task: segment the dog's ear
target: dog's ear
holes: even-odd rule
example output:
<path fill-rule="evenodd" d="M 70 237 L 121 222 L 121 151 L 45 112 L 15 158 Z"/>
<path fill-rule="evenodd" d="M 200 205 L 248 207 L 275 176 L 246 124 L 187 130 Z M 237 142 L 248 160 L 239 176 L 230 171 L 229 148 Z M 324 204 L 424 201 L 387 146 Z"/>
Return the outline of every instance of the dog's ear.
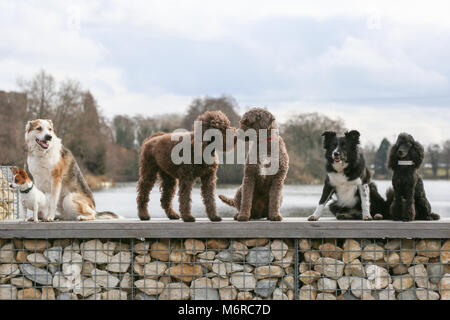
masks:
<path fill-rule="evenodd" d="M 254 123 L 255 123 L 256 119 L 256 114 L 252 112 L 247 112 L 249 113 L 244 114 L 243 118 L 240 121 L 240 123 L 241 125 L 250 126 Z"/>
<path fill-rule="evenodd" d="M 419 169 L 423 162 L 425 154 L 425 152 L 424 148 L 421 143 L 413 139 L 412 135 L 411 137 L 412 147 L 411 146 L 410 152 L 409 152 L 413 160 L 416 169 Z"/>
<path fill-rule="evenodd" d="M 360 133 L 356 130 L 351 130 L 353 131 L 347 132 L 346 131 L 345 136 L 355 143 L 356 145 L 360 144 Z"/>
<path fill-rule="evenodd" d="M 11 167 L 11 171 L 12 171 L 14 175 L 18 174 L 19 170 L 15 167 Z"/>
<path fill-rule="evenodd" d="M 329 144 L 331 140 L 335 138 L 337 134 L 333 131 L 326 131 L 321 135 L 324 137 L 323 146 L 326 149 Z"/>
<path fill-rule="evenodd" d="M 19 168 L 18 173 L 19 175 L 25 179 L 28 179 L 28 175 L 27 175 L 26 171 L 21 168 Z"/>
<path fill-rule="evenodd" d="M 261 121 L 261 126 L 264 128 L 276 128 L 276 124 L 275 126 L 271 125 L 274 123 L 275 119 L 275 118 L 272 113 L 268 113 L 268 118 L 264 119 L 263 117 L 260 121 Z"/>
<path fill-rule="evenodd" d="M 31 131 L 33 121 L 28 121 L 25 128 L 25 132 L 28 133 Z"/>

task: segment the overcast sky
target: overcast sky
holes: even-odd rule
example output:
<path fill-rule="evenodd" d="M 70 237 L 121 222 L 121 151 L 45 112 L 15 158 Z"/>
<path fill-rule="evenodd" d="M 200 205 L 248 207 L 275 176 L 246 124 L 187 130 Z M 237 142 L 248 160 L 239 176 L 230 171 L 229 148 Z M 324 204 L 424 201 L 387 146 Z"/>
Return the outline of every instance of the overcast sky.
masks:
<path fill-rule="evenodd" d="M 43 68 L 58 79 L 75 78 L 93 93 L 106 116 L 124 113 L 131 115 L 138 113 L 148 115 L 169 112 L 183 113 L 194 96 L 232 94 L 237 100 L 242 112 L 254 105 L 267 107 L 282 122 L 296 113 L 317 111 L 332 117 L 341 117 L 349 129 L 360 129 L 364 143 L 371 141 L 377 144 L 385 136 L 392 140 L 400 131 L 408 131 L 424 143 L 439 142 L 449 138 L 450 103 L 450 1 L 298 1 L 212 1 L 107 1 L 0 1 L 0 90 L 17 90 L 18 76 L 28 78 Z"/>

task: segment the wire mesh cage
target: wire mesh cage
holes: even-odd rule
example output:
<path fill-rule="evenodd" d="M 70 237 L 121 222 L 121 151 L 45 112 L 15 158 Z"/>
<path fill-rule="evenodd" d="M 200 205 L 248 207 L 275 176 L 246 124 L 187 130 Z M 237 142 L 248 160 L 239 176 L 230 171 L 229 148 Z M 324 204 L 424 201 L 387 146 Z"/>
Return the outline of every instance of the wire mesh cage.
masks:
<path fill-rule="evenodd" d="M 441 239 L 395 239 L 391 240 L 373 239 L 322 239 L 318 240 L 300 239 L 299 244 L 299 300 L 437 300 L 450 298 L 450 240 Z"/>
<path fill-rule="evenodd" d="M 212 239 L 148 239 L 136 240 L 132 239 L 50 240 L 1 240 L 0 259 L 0 299 L 49 299 L 162 300 L 208 300 L 295 299 L 294 284 L 294 259 L 295 253 L 293 241 L 261 239 L 246 240 Z"/>
<path fill-rule="evenodd" d="M 19 216 L 19 196 L 18 192 L 10 188 L 10 183 L 13 181 L 14 177 L 10 166 L 0 166 L 0 220 L 8 220 L 17 219 Z"/>
<path fill-rule="evenodd" d="M 450 240 L 444 239 L 426 240 L 397 239 L 391 240 L 369 239 L 117 239 L 56 239 L 16 239 L 12 240 L 0 239 L 0 299 L 75 299 L 120 300 L 257 300 L 267 299 L 296 300 L 404 300 L 408 299 L 433 300 L 450 298 Z"/>

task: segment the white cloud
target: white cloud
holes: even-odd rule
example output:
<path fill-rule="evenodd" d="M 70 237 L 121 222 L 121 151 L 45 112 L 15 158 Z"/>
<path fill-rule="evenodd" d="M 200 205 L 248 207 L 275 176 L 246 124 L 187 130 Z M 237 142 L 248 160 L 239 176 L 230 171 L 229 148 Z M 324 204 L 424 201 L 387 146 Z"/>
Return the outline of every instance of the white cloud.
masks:
<path fill-rule="evenodd" d="M 288 121 L 293 115 L 304 112 L 317 112 L 322 113 L 331 118 L 341 118 L 344 122 L 348 130 L 355 129 L 360 131 L 362 135 L 361 141 L 363 145 L 370 141 L 378 144 L 386 136 L 392 143 L 400 132 L 405 132 L 411 133 L 416 139 L 424 144 L 435 143 L 440 143 L 450 138 L 448 135 L 448 125 L 450 122 L 450 108 L 427 108 L 412 106 L 396 106 L 389 108 L 379 108 L 363 105 L 351 106 L 335 103 L 331 104 L 289 103 L 280 104 L 274 108 L 280 122 Z"/>
<path fill-rule="evenodd" d="M 399 97 L 412 98 L 447 95 L 450 89 L 450 66 L 448 62 L 450 30 L 450 1 L 379 1 L 372 3 L 357 1 L 278 1 L 135 1 L 128 3 L 121 1 L 85 1 L 72 2 L 50 1 L 1 1 L 0 6 L 0 28 L 3 32 L 0 47 L 0 90 L 15 90 L 18 76 L 29 78 L 42 67 L 59 79 L 75 78 L 92 91 L 106 115 L 144 113 L 183 112 L 193 96 L 215 93 L 219 90 L 236 96 L 241 105 L 256 104 L 265 105 L 286 119 L 293 111 L 320 111 L 331 116 L 341 116 L 348 126 L 362 128 L 369 140 L 378 141 L 384 133 L 393 135 L 402 130 L 414 132 L 425 141 L 440 141 L 448 137 L 447 126 L 450 119 L 447 109 L 435 107 L 434 100 L 394 100 Z M 169 61 L 183 59 L 201 64 L 199 72 L 187 74 L 175 69 L 168 71 L 161 67 Z M 159 41 L 163 43 L 179 43 L 182 50 L 165 55 L 146 45 L 145 41 Z M 298 20 L 310 23 L 281 34 L 267 34 L 271 26 Z M 150 77 L 137 80 L 132 64 L 138 64 Z M 146 61 L 134 61 L 133 50 L 144 50 Z M 69 27 L 73 13 L 79 14 L 80 29 Z M 392 102 L 392 108 L 377 109 L 380 96 L 385 105 Z M 128 42 L 128 37 L 141 36 L 134 42 Z M 222 53 L 227 48 L 231 58 Z"/>

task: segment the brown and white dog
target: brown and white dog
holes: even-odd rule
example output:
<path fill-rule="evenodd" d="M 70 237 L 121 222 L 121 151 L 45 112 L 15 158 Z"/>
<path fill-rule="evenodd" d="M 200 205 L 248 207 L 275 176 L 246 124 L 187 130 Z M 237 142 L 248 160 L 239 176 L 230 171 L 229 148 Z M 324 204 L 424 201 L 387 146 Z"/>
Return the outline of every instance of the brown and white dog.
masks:
<path fill-rule="evenodd" d="M 57 208 L 60 213 L 59 218 L 63 220 L 93 220 L 97 218 L 119 218 L 119 216 L 109 212 L 97 213 L 92 192 L 84 178 L 80 169 L 74 157 L 70 151 L 64 147 L 61 141 L 55 134 L 52 121 L 50 120 L 37 119 L 27 123 L 25 134 L 25 142 L 28 153 L 27 160 L 28 169 L 32 176 L 37 187 L 43 192 L 49 196 L 49 213 L 45 221 L 54 221 Z"/>
<path fill-rule="evenodd" d="M 26 173 L 22 168 L 18 168 L 12 167 L 11 169 L 14 175 L 13 181 L 10 185 L 10 188 L 14 189 L 19 191 L 21 195 L 22 212 L 24 221 L 27 221 L 27 210 L 33 210 L 33 215 L 28 221 L 38 222 L 39 217 L 46 222 L 49 210 L 49 205 L 47 197 L 36 187 Z"/>

